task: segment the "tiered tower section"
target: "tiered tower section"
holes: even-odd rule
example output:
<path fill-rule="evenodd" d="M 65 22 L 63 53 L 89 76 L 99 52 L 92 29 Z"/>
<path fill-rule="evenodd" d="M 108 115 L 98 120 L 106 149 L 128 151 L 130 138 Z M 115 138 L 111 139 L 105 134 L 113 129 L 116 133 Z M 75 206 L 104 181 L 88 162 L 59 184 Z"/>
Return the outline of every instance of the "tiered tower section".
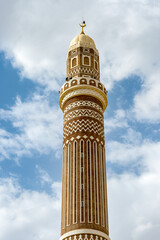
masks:
<path fill-rule="evenodd" d="M 99 54 L 94 42 L 90 37 L 82 33 L 74 38 L 70 45 L 67 58 L 67 75 L 66 82 L 62 87 L 60 93 L 60 106 L 64 114 L 63 127 L 63 163 L 62 186 L 62 204 L 61 227 L 61 236 L 60 240 L 109 240 L 108 215 L 106 169 L 104 130 L 104 120 L 103 113 L 107 106 L 107 92 L 104 86 L 100 81 L 99 60 Z"/>
<path fill-rule="evenodd" d="M 66 76 L 67 74 L 68 79 L 75 77 L 75 76 L 80 77 L 88 77 L 100 80 L 99 61 L 99 54 L 94 42 L 93 39 L 88 36 L 84 34 L 79 34 L 81 35 L 76 36 L 71 42 L 68 53 L 67 60 L 67 71 Z"/>

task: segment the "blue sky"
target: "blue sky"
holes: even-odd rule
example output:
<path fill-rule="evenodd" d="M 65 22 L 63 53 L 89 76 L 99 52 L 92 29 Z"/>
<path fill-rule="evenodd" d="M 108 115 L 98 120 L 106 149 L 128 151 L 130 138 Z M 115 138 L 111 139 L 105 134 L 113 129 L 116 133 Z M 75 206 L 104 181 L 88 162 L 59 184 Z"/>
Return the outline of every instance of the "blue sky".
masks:
<path fill-rule="evenodd" d="M 85 31 L 95 42 L 100 54 L 101 80 L 108 90 L 108 106 L 104 115 L 105 120 L 106 148 L 110 234 L 112 240 L 120 239 L 129 240 L 153 239 L 159 240 L 160 230 L 160 190 L 160 76 L 160 0 L 138 0 L 134 1 L 120 0 L 54 1 L 56 0 L 37 1 L 27 0 L 4 1 L 0 0 L 0 239 L 5 240 L 16 239 L 44 240 L 58 239 L 60 235 L 60 225 L 62 154 L 62 136 L 63 116 L 59 106 L 59 89 L 65 81 L 65 67 L 68 48 L 73 37 L 80 33 L 79 24 L 84 16 L 87 24 Z"/>

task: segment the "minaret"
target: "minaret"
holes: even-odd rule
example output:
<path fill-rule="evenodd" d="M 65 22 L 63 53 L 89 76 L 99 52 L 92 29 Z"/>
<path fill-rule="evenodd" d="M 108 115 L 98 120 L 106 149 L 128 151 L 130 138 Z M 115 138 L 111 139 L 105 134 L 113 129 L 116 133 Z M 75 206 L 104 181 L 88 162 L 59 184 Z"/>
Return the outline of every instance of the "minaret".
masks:
<path fill-rule="evenodd" d="M 103 113 L 107 106 L 107 92 L 105 87 L 100 81 L 99 54 L 94 42 L 92 38 L 84 34 L 83 29 L 86 25 L 83 21 L 81 34 L 75 37 L 70 44 L 67 57 L 67 66 L 66 81 L 60 91 L 60 106 L 64 114 L 63 121 L 63 162 L 62 185 L 61 235 L 60 240 L 109 240 L 108 214 L 107 193 L 106 168 L 105 151 L 104 124 L 104 118 Z"/>

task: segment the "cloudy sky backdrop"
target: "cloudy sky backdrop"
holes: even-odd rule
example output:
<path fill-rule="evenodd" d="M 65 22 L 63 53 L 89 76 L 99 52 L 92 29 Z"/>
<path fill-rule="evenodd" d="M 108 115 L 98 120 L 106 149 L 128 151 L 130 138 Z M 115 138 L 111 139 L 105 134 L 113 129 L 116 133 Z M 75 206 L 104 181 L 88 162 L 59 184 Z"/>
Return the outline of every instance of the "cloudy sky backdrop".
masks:
<path fill-rule="evenodd" d="M 85 33 L 94 39 L 100 54 L 101 80 L 108 90 L 108 98 L 109 104 L 105 113 L 106 153 L 108 181 L 108 190 L 110 235 L 112 240 L 148 240 L 152 239 L 159 240 L 160 232 L 160 0 L 66 0 L 0 0 L 0 240 L 57 240 L 60 235 L 60 225 L 62 150 L 62 113 L 59 107 L 59 89 L 65 81 L 65 67 L 68 48 L 72 38 L 80 33 L 79 24 L 82 20 L 82 16 L 86 21 L 87 25 Z"/>

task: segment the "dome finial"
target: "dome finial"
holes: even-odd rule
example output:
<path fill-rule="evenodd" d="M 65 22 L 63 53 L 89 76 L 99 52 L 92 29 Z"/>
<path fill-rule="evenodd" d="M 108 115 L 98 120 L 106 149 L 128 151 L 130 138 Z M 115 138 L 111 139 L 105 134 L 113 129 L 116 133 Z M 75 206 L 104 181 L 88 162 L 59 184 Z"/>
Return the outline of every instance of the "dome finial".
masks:
<path fill-rule="evenodd" d="M 82 29 L 81 32 L 81 34 L 85 34 L 83 30 L 84 27 L 86 27 L 86 24 L 84 20 L 83 19 L 82 24 L 79 24 Z"/>

